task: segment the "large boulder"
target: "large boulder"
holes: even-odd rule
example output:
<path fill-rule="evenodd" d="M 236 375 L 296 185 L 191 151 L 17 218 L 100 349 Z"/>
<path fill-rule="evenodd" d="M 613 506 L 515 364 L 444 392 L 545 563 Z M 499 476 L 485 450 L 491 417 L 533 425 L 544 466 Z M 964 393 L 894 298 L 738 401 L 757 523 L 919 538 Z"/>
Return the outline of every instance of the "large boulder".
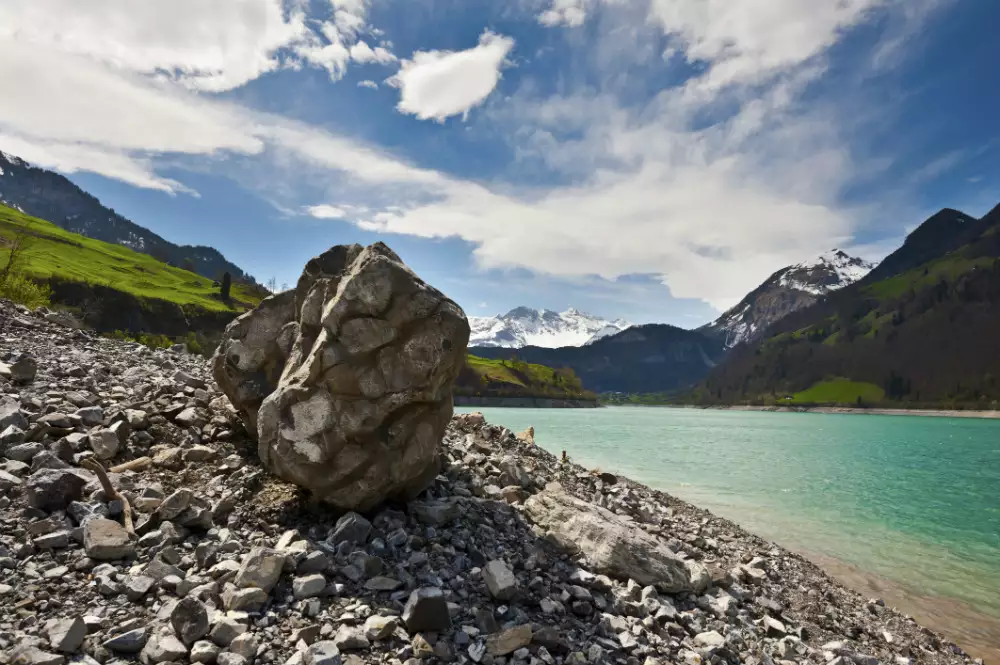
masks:
<path fill-rule="evenodd" d="M 525 512 L 532 521 L 547 532 L 547 536 L 564 549 L 584 557 L 595 572 L 625 581 L 631 579 L 644 586 L 652 585 L 666 592 L 702 591 L 710 580 L 705 567 L 696 562 L 683 560 L 661 541 L 615 513 L 569 495 L 558 483 L 551 483 L 545 490 L 531 497 L 524 505 Z"/>
<path fill-rule="evenodd" d="M 422 281 L 382 242 L 368 246 L 336 246 L 308 263 L 295 289 L 271 297 L 229 325 L 213 361 L 213 374 L 258 442 L 258 453 L 267 468 L 282 478 L 311 490 L 320 498 L 344 510 L 368 511 L 389 498 L 412 499 L 439 471 L 439 445 L 453 410 L 451 387 L 464 363 L 470 328 L 462 309 L 439 292 Z"/>

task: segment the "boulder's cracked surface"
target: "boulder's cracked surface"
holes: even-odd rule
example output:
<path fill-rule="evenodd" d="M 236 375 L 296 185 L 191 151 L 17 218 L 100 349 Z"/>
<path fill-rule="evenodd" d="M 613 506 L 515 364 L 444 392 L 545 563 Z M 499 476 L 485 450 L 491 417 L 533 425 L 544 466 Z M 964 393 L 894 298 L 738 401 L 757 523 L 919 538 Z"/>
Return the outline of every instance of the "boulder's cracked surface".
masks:
<path fill-rule="evenodd" d="M 214 361 L 213 374 L 258 441 L 258 453 L 265 466 L 280 477 L 312 491 L 316 496 L 344 510 L 368 511 L 390 498 L 412 499 L 439 471 L 439 444 L 452 414 L 451 388 L 464 362 L 470 326 L 457 304 L 421 280 L 383 243 L 368 246 L 336 246 L 308 263 L 295 289 L 269 298 L 260 307 L 238 318 L 227 330 Z"/>

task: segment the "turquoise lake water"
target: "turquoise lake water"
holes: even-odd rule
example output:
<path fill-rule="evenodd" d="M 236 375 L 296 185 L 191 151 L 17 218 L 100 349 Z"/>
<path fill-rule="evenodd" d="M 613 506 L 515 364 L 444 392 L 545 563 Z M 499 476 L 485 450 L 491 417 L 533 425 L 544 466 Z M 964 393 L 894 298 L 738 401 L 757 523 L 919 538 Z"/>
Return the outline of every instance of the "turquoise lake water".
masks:
<path fill-rule="evenodd" d="M 921 595 L 954 597 L 985 613 L 1000 617 L 1000 420 L 927 417 L 755 412 L 637 407 L 614 407 L 598 409 L 458 409 L 483 411 L 488 421 L 519 431 L 534 425 L 537 443 L 558 456 L 564 449 L 578 464 L 622 474 L 732 520 L 755 533 L 786 546 L 833 557 L 893 581 Z"/>

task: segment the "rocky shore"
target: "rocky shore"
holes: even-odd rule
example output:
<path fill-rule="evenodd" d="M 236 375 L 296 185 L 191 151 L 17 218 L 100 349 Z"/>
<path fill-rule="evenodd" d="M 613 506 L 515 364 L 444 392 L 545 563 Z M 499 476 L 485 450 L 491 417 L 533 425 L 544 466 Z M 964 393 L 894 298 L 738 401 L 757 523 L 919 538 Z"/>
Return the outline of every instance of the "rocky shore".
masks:
<path fill-rule="evenodd" d="M 453 417 L 442 443 L 443 468 L 428 488 L 412 501 L 379 506 L 367 514 L 336 513 L 264 470 L 237 414 L 211 378 L 208 361 L 179 351 L 155 351 L 62 327 L 22 308 L 0 303 L 0 662 L 30 665 L 141 663 L 216 663 L 220 665 L 293 665 L 465 663 L 545 665 L 590 663 L 716 665 L 899 665 L 972 663 L 962 650 L 885 605 L 843 588 L 806 560 L 663 493 L 610 474 L 588 471 L 473 415 Z"/>

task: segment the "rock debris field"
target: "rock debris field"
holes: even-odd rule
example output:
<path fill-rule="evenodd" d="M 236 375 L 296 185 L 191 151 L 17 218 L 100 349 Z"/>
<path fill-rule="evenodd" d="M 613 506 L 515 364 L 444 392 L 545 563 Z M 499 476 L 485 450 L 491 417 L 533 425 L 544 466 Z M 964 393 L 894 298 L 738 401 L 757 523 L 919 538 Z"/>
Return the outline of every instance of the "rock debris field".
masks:
<path fill-rule="evenodd" d="M 212 381 L 208 360 L 176 350 L 155 351 L 68 328 L 10 303 L 0 304 L 0 661 L 27 665 L 165 663 L 328 665 L 370 663 L 621 664 L 895 665 L 973 662 L 961 650 L 890 608 L 840 587 L 807 561 L 708 513 L 621 477 L 585 470 L 472 415 L 453 418 L 442 440 L 442 471 L 414 501 L 384 504 L 365 514 L 336 512 L 264 470 L 235 410 Z"/>

